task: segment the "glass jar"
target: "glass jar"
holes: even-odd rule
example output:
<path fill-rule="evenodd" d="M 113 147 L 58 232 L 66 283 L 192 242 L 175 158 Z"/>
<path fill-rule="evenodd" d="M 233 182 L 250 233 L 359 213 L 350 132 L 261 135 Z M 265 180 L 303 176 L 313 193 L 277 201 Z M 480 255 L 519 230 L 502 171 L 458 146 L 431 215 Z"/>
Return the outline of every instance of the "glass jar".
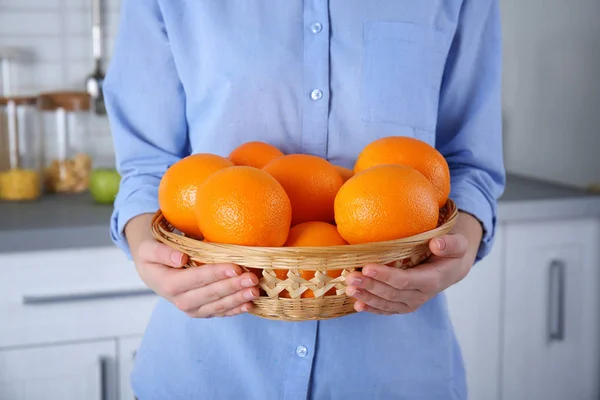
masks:
<path fill-rule="evenodd" d="M 115 169 L 115 156 L 114 147 L 111 134 L 108 116 L 104 115 L 99 115 L 92 112 L 90 114 L 90 131 L 89 142 L 92 146 L 93 150 L 93 169 Z"/>
<path fill-rule="evenodd" d="M 33 55 L 28 49 L 16 47 L 0 47 L 0 97 L 5 97 L 22 96 L 23 94 L 19 89 L 26 86 L 31 86 L 31 83 L 35 77 L 31 73 L 30 68 L 24 68 L 25 64 L 34 60 Z"/>
<path fill-rule="evenodd" d="M 89 140 L 90 96 L 84 92 L 53 92 L 40 94 L 37 100 L 37 106 L 41 113 L 41 119 L 45 132 L 45 158 L 46 166 L 44 176 L 45 189 L 51 193 L 82 193 L 88 191 L 92 164 L 91 147 Z"/>
<path fill-rule="evenodd" d="M 13 66 L 18 55 L 18 50 L 11 48 L 0 48 L 0 97 L 10 97 L 13 93 L 13 86 L 15 86 L 14 77 L 12 77 L 14 67 Z"/>
<path fill-rule="evenodd" d="M 42 162 L 43 142 L 39 128 L 35 97 L 0 97 L 0 200 L 19 201 L 35 200 L 42 195 Z"/>
<path fill-rule="evenodd" d="M 93 199 L 98 203 L 112 205 L 118 192 L 121 179 L 116 169 L 116 165 L 114 147 L 110 129 L 109 121 L 107 116 L 91 113 L 91 129 L 90 142 L 92 143 L 94 151 L 93 156 L 93 168 L 90 181 L 90 192 Z"/>

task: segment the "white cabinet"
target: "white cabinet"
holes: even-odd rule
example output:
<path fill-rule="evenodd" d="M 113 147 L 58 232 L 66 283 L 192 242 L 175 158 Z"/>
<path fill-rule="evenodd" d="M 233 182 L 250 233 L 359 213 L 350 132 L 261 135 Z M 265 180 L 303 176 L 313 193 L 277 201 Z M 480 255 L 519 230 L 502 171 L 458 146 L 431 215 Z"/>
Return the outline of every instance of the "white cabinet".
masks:
<path fill-rule="evenodd" d="M 548 400 L 583 400 L 599 398 L 598 381 L 600 377 L 599 358 L 599 337 L 598 288 L 600 281 L 598 251 L 600 240 L 597 220 L 563 221 L 508 226 L 506 234 L 506 279 L 503 342 L 503 364 L 502 387 L 504 399 L 517 400 L 543 399 Z"/>
<path fill-rule="evenodd" d="M 499 224 L 495 244 L 489 256 L 475 266 L 466 278 L 446 291 L 449 312 L 464 357 L 470 400 L 584 400 L 600 398 L 600 249 L 600 220 L 590 218 L 586 220 L 574 220 Z M 74 399 L 97 400 L 135 400 L 129 381 L 135 357 L 157 296 L 147 295 L 135 272 L 115 249 L 78 250 L 62 253 L 27 254 L 26 261 L 17 255 L 0 255 L 0 382 L 0 400 Z M 87 256 L 85 265 L 78 263 L 82 255 Z"/>
<path fill-rule="evenodd" d="M 116 358 L 116 342 L 111 340 L 79 344 L 57 345 L 6 350 L 0 350 L 0 400 L 110 400 L 117 399 L 115 362 Z"/>
<path fill-rule="evenodd" d="M 500 392 L 499 388 L 501 331 L 503 254 L 504 246 L 504 232 L 501 227 L 497 232 L 495 243 L 491 253 L 483 260 L 475 265 L 467 277 L 457 284 L 446 290 L 450 315 L 462 350 L 467 376 L 469 399 L 474 400 L 498 400 Z"/>
<path fill-rule="evenodd" d="M 598 311 L 600 304 L 600 220 L 590 219 L 547 222 L 510 223 L 500 226 L 495 245 L 490 255 L 475 267 L 466 278 L 446 291 L 449 310 L 462 351 L 466 369 L 470 400 L 528 400 L 533 399 L 556 400 L 584 400 L 600 398 L 599 380 L 600 376 L 600 315 Z"/>
<path fill-rule="evenodd" d="M 119 400 L 136 400 L 130 385 L 130 377 L 133 367 L 136 353 L 143 337 L 139 336 L 123 338 L 118 340 L 119 379 L 119 390 L 120 396 Z"/>
<path fill-rule="evenodd" d="M 117 337 L 142 334 L 158 297 L 140 280 L 134 266 L 116 247 L 102 248 L 74 249 L 66 251 L 53 251 L 0 254 L 0 321 L 12 321 L 0 326 L 0 348 L 51 343 L 73 342 L 108 337 Z"/>
<path fill-rule="evenodd" d="M 71 400 L 99 400 L 134 399 L 128 379 L 132 366 L 134 352 L 158 298 L 141 281 L 132 265 L 116 247 L 42 252 L 0 254 L 0 400 Z"/>

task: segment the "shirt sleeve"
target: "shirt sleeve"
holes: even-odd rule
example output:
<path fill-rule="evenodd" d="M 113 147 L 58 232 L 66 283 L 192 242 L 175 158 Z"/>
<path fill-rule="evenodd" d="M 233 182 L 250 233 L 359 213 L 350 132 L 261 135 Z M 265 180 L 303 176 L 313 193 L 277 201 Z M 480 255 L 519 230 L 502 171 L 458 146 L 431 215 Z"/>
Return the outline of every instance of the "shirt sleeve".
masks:
<path fill-rule="evenodd" d="M 131 258 L 131 254 L 124 236 L 124 227 L 129 220 L 142 213 L 155 212 L 158 208 L 157 192 L 160 179 L 168 167 L 186 155 L 189 151 L 184 93 L 171 52 L 168 37 L 157 0 L 123 0 L 121 9 L 119 29 L 113 54 L 103 88 L 114 143 L 117 169 L 121 176 L 121 182 L 110 223 L 111 239 Z"/>
<path fill-rule="evenodd" d="M 502 54 L 499 5 L 497 0 L 464 0 L 458 25 L 446 63 L 440 95 L 436 146 L 447 159 L 451 173 L 451 197 L 456 203 L 459 209 L 476 217 L 482 224 L 484 233 L 476 261 L 480 260 L 488 254 L 494 241 L 496 227 L 497 201 L 505 187 L 505 175 L 502 148 L 501 76 Z"/>

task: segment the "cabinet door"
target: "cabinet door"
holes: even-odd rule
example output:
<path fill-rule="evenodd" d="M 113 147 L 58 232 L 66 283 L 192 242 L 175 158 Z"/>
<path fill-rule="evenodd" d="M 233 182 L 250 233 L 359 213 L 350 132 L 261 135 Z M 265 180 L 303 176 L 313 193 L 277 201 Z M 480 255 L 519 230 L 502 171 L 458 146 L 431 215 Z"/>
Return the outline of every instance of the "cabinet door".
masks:
<path fill-rule="evenodd" d="M 513 400 L 528 400 L 533 399 L 556 400 L 597 399 L 600 394 L 598 387 L 599 367 L 598 296 L 600 267 L 598 253 L 599 234 L 598 221 L 567 221 L 509 226 L 507 232 L 506 280 L 503 383 L 503 398 Z"/>
<path fill-rule="evenodd" d="M 80 344 L 56 345 L 45 347 L 20 348 L 0 351 L 0 400 L 82 400 L 116 400 L 116 370 L 115 366 L 116 346 L 116 341 L 103 341 Z"/>
<path fill-rule="evenodd" d="M 446 290 L 449 311 L 462 352 L 466 368 L 469 399 L 474 400 L 499 400 L 501 310 L 502 304 L 502 256 L 504 249 L 504 229 L 499 226 L 494 246 L 490 254 L 480 262 L 475 265 L 467 277 L 457 284 Z"/>
<path fill-rule="evenodd" d="M 135 336 L 133 337 L 122 338 L 118 340 L 119 351 L 118 349 L 119 357 L 119 384 L 120 400 L 135 400 L 135 397 L 131 388 L 130 381 L 130 377 L 133 367 L 136 353 L 142 340 L 142 336 Z"/>
<path fill-rule="evenodd" d="M 115 247 L 93 248 L 0 254 L 0 322 L 0 348 L 25 347 L 42 343 L 58 343 L 93 341 L 99 338 L 112 338 L 142 334 L 158 298 L 140 279 L 133 264 Z"/>

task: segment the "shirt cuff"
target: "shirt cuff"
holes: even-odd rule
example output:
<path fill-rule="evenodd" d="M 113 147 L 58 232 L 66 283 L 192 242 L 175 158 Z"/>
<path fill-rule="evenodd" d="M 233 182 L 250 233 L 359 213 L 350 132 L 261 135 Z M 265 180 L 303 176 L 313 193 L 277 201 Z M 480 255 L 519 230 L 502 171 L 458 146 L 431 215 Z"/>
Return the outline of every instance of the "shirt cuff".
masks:
<path fill-rule="evenodd" d="M 143 191 L 138 191 L 124 200 L 117 199 L 111 218 L 111 239 L 126 255 L 131 261 L 132 257 L 130 248 L 125 237 L 124 230 L 125 226 L 132 218 L 145 213 L 155 213 L 159 208 L 156 190 L 147 189 Z"/>
<path fill-rule="evenodd" d="M 489 254 L 494 242 L 496 230 L 496 202 L 489 200 L 481 189 L 474 183 L 467 180 L 462 180 L 459 182 L 452 182 L 452 187 L 450 197 L 455 203 L 458 209 L 471 215 L 478 219 L 481 224 L 483 229 L 483 236 L 478 251 L 475 262 L 479 261 Z"/>

